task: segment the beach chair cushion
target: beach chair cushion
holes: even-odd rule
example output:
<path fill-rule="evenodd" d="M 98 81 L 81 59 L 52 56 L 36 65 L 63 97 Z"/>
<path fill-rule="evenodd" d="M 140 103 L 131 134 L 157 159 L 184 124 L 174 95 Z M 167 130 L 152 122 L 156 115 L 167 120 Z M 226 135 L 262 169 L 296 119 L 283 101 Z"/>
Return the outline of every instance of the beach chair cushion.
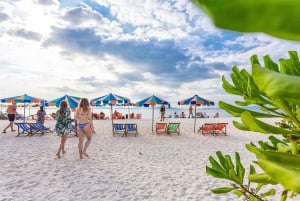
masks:
<path fill-rule="evenodd" d="M 125 135 L 127 136 L 129 134 L 134 134 L 136 136 L 138 134 L 137 125 L 138 124 L 132 123 L 128 124 L 125 124 L 125 130 L 126 128 Z"/>
<path fill-rule="evenodd" d="M 157 135 L 159 133 L 167 133 L 167 123 L 156 123 L 156 131 Z"/>
<path fill-rule="evenodd" d="M 113 125 L 113 136 L 116 134 L 122 134 L 122 136 L 125 136 L 126 134 L 125 124 L 115 123 Z"/>
<path fill-rule="evenodd" d="M 32 134 L 32 130 L 30 126 L 26 123 L 25 122 L 23 123 L 15 123 L 16 126 L 17 124 L 18 130 L 17 136 L 21 136 L 22 135 L 27 136 L 31 136 Z"/>
<path fill-rule="evenodd" d="M 167 132 L 168 134 L 175 133 L 179 135 L 180 135 L 180 127 L 179 129 L 180 123 L 169 123 L 167 127 Z"/>

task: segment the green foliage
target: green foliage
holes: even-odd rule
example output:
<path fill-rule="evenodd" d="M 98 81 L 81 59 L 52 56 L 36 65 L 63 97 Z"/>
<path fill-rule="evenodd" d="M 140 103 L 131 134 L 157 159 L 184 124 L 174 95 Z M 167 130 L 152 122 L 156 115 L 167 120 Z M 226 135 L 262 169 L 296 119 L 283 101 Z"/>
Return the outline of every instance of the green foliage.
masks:
<path fill-rule="evenodd" d="M 261 32 L 281 38 L 292 40 L 300 40 L 300 31 L 299 27 L 300 15 L 300 5 L 298 0 L 251 0 L 253 1 L 239 0 L 191 0 L 210 16 L 216 26 L 225 29 L 242 32 Z"/>
<path fill-rule="evenodd" d="M 247 72 L 245 69 L 239 70 L 235 65 L 230 76 L 232 84 L 223 77 L 223 89 L 228 93 L 241 96 L 244 99 L 233 105 L 220 101 L 218 106 L 235 116 L 241 118 L 241 122 L 234 121 L 233 125 L 242 130 L 258 132 L 264 134 L 274 134 L 269 137 L 269 142 L 258 141 L 256 146 L 254 143 L 246 144 L 246 148 L 255 155 L 257 159 L 254 164 L 259 166 L 263 172 L 258 174 L 253 166 L 250 167 L 247 184 L 244 183 L 245 178 L 245 169 L 241 163 L 240 158 L 238 153 L 235 154 L 236 164 L 232 163 L 230 156 L 218 151 L 216 160 L 210 155 L 209 160 L 212 166 L 206 168 L 206 172 L 214 177 L 231 181 L 230 186 L 211 189 L 216 194 L 233 192 L 238 197 L 243 196 L 247 201 L 256 200 L 266 200 L 266 196 L 272 196 L 276 195 L 276 191 L 272 188 L 266 190 L 263 186 L 274 185 L 282 185 L 281 200 L 286 200 L 288 196 L 293 197 L 300 192 L 300 123 L 299 119 L 300 93 L 300 82 L 298 70 L 294 66 L 300 63 L 296 52 L 289 51 L 290 58 L 286 59 L 280 59 L 280 66 L 273 62 L 269 56 L 264 56 L 264 68 L 259 62 L 256 55 L 251 57 L 252 69 L 252 74 Z M 274 125 L 265 122 L 265 117 L 279 117 L 283 120 Z M 261 112 L 252 111 L 243 107 L 250 105 L 257 105 L 261 107 Z"/>
<path fill-rule="evenodd" d="M 263 66 L 259 61 L 258 56 L 254 55 L 250 58 L 252 66 L 252 72 L 248 73 L 245 69 L 239 70 L 235 65 L 230 76 L 231 81 L 227 81 L 224 76 L 222 77 L 223 87 L 226 92 L 233 95 L 242 97 L 243 101 L 236 101 L 236 106 L 220 101 L 218 106 L 236 117 L 241 117 L 241 122 L 234 121 L 233 125 L 239 129 L 249 131 L 253 131 L 265 134 L 275 134 L 276 136 L 271 135 L 268 142 L 259 141 L 256 145 L 252 142 L 245 147 L 257 157 L 250 167 L 248 178 L 248 183 L 245 184 L 245 169 L 241 163 L 239 153 L 235 154 L 236 163 L 232 163 L 231 157 L 218 151 L 216 159 L 210 156 L 211 167 L 206 167 L 206 172 L 214 177 L 228 180 L 232 183 L 227 187 L 216 188 L 211 191 L 215 193 L 225 193 L 232 192 L 238 197 L 244 196 L 244 200 L 253 201 L 258 201 L 266 200 L 266 197 L 276 195 L 276 191 L 269 185 L 280 185 L 282 189 L 280 201 L 284 201 L 300 194 L 300 77 L 300 61 L 296 51 L 290 51 L 288 59 L 279 59 L 278 64 L 271 59 L 269 55 L 263 56 Z M 263 32 L 281 38 L 300 41 L 300 30 L 298 26 L 300 18 L 300 5 L 298 0 L 264 0 L 256 1 L 234 0 L 229 1 L 223 0 L 191 0 L 211 17 L 216 26 L 227 29 L 242 32 Z M 273 126 L 264 121 L 263 117 L 280 117 L 282 121 Z M 243 107 L 252 105 L 260 105 L 261 112 L 252 111 Z M 263 172 L 258 174 L 254 165 L 258 165 Z M 264 190 L 267 185 L 269 190 Z"/>

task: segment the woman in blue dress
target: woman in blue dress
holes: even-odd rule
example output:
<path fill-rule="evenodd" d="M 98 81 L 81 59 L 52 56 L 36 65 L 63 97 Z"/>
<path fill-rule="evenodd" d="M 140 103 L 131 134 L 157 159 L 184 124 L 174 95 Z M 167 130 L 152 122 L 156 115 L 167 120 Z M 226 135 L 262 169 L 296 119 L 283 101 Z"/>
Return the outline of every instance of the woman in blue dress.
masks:
<path fill-rule="evenodd" d="M 71 126 L 71 112 L 66 101 L 61 101 L 60 104 L 60 108 L 56 113 L 56 119 L 57 121 L 55 126 L 55 130 L 57 134 L 57 135 L 61 137 L 61 141 L 56 155 L 59 159 L 61 156 L 61 154 L 65 154 L 65 144 L 67 139 L 67 135 L 70 130 Z"/>

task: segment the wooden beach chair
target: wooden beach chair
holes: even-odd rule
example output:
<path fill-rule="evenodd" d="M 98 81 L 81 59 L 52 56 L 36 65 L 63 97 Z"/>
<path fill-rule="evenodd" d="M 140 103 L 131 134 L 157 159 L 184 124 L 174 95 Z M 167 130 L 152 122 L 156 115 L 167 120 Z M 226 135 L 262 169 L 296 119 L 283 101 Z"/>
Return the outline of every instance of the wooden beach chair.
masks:
<path fill-rule="evenodd" d="M 180 135 L 180 127 L 179 129 L 180 123 L 169 123 L 167 127 L 167 132 L 169 135 L 173 133 L 177 133 L 175 134 Z"/>
<path fill-rule="evenodd" d="M 205 123 L 199 128 L 198 133 L 201 131 L 202 131 L 202 135 L 210 134 L 215 135 L 214 126 L 215 128 L 215 123 Z"/>
<path fill-rule="evenodd" d="M 129 123 L 131 124 L 125 124 L 125 135 L 127 136 L 129 134 L 134 134 L 135 138 L 137 134 L 138 134 L 137 125 L 138 124 L 133 123 Z"/>
<path fill-rule="evenodd" d="M 18 128 L 18 132 L 16 137 L 21 136 L 32 136 L 33 134 L 32 135 L 32 130 L 30 126 L 26 123 L 22 122 L 24 123 L 15 123 L 15 124 Z"/>
<path fill-rule="evenodd" d="M 113 125 L 113 136 L 116 134 L 122 134 L 122 136 L 125 136 L 126 134 L 125 124 L 115 123 Z"/>
<path fill-rule="evenodd" d="M 227 131 L 226 127 L 228 123 L 216 123 L 214 127 L 214 134 L 218 135 L 219 134 L 227 135 Z"/>
<path fill-rule="evenodd" d="M 159 122 L 161 123 L 156 123 L 156 134 L 163 133 L 167 133 L 167 123 L 163 123 Z"/>

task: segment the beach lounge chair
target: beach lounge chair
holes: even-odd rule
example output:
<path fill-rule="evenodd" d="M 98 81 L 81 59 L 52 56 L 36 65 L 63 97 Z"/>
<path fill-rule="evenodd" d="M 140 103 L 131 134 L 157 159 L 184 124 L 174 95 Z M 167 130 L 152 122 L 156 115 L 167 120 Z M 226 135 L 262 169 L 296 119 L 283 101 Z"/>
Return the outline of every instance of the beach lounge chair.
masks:
<path fill-rule="evenodd" d="M 175 133 L 178 135 L 180 135 L 180 127 L 179 129 L 180 123 L 169 123 L 167 127 L 167 132 L 168 134 Z"/>
<path fill-rule="evenodd" d="M 167 133 L 167 123 L 156 123 L 156 132 L 157 134 L 162 133 Z"/>
<path fill-rule="evenodd" d="M 31 128 L 32 132 L 32 134 L 34 134 L 38 133 L 42 135 L 45 133 L 52 133 L 53 131 L 43 125 L 39 123 L 28 123 Z"/>
<path fill-rule="evenodd" d="M 18 132 L 17 137 L 22 135 L 25 136 L 31 136 L 32 134 L 32 130 L 30 126 L 26 123 L 15 123 L 15 126 L 16 124 L 18 128 Z"/>
<path fill-rule="evenodd" d="M 137 124 L 132 123 L 130 124 L 125 124 L 125 135 L 127 136 L 129 134 L 134 134 L 136 138 L 137 133 L 138 135 Z"/>
<path fill-rule="evenodd" d="M 214 127 L 214 134 L 219 135 L 217 134 L 222 134 L 227 135 L 227 132 L 226 127 L 228 123 L 216 123 Z"/>
<path fill-rule="evenodd" d="M 202 131 L 202 135 L 209 134 L 210 134 L 214 135 L 215 133 L 214 129 L 215 125 L 214 123 L 205 123 L 199 128 L 198 133 L 201 131 Z"/>
<path fill-rule="evenodd" d="M 116 134 L 122 134 L 122 136 L 125 136 L 126 134 L 125 124 L 115 123 L 113 125 L 113 136 Z"/>

